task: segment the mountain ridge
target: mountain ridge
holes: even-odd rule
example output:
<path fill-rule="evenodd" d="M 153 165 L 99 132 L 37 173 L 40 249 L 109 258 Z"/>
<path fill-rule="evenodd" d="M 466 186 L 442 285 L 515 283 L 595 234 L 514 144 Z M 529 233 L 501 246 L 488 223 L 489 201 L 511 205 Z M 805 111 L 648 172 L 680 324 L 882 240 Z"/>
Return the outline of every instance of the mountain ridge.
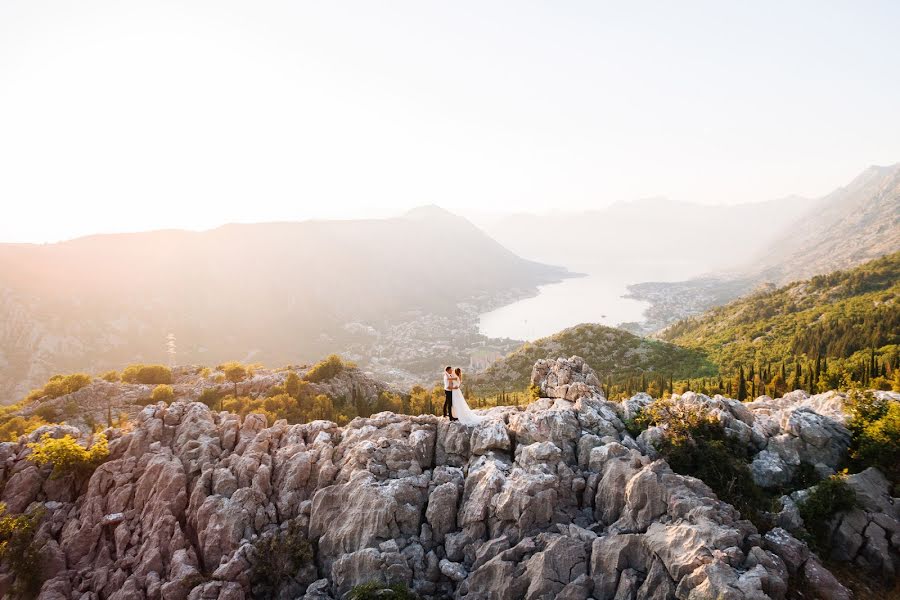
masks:
<path fill-rule="evenodd" d="M 705 275 L 674 282 L 657 281 L 645 282 L 629 286 L 629 297 L 649 301 L 648 318 L 642 330 L 645 334 L 658 331 L 678 320 L 692 316 L 771 284 L 781 285 L 842 269 L 847 269 L 900 250 L 900 163 L 887 166 L 870 166 L 847 184 L 820 198 L 797 218 L 781 227 L 768 246 L 746 260 Z M 697 302 L 688 303 L 680 302 L 679 297 L 697 297 Z"/>
<path fill-rule="evenodd" d="M 568 274 L 564 269 L 521 259 L 477 228 L 454 216 L 421 220 L 403 218 L 263 224 L 232 224 L 202 232 L 163 230 L 133 234 L 105 234 L 45 245 L 0 245 L 0 364 L 6 365 L 0 377 L 0 397 L 11 403 L 54 373 L 86 370 L 98 373 L 131 362 L 166 362 L 165 341 L 169 332 L 177 335 L 179 362 L 218 362 L 235 357 L 274 364 L 310 359 L 342 349 L 362 339 L 343 326 L 359 322 L 385 329 L 392 322 L 409 318 L 451 318 L 466 324 L 447 331 L 463 347 L 477 336 L 470 317 L 459 308 L 460 303 L 489 306 L 516 291 L 523 295 L 541 284 L 559 280 Z M 427 334 L 427 323 L 418 328 Z"/>
<path fill-rule="evenodd" d="M 527 406 L 499 406 L 479 413 L 485 421 L 473 428 L 428 414 L 412 415 L 381 412 L 340 425 L 327 420 L 273 421 L 263 413 L 235 414 L 177 397 L 143 406 L 126 427 L 110 427 L 94 436 L 67 424 L 46 425 L 1 446 L 0 517 L 21 527 L 20 548 L 35 561 L 9 560 L 0 565 L 0 593 L 10 585 L 29 586 L 42 598 L 150 598 L 240 600 L 259 597 L 335 600 L 367 590 L 371 595 L 391 584 L 427 600 L 483 598 L 483 590 L 503 590 L 503 598 L 610 598 L 618 588 L 626 596 L 673 598 L 678 590 L 694 597 L 784 600 L 792 590 L 847 600 L 851 594 L 804 542 L 816 526 L 836 530 L 830 547 L 846 567 L 893 573 L 899 560 L 897 541 L 883 533 L 900 531 L 900 520 L 886 478 L 874 465 L 841 479 L 860 504 L 816 514 L 804 510 L 804 498 L 816 493 L 809 480 L 790 475 L 806 463 L 826 486 L 850 449 L 849 396 L 832 392 L 810 397 L 802 391 L 748 403 L 691 393 L 655 400 L 643 393 L 615 403 L 604 398 L 596 372 L 579 357 L 535 362 L 530 379 L 541 397 Z M 652 442 L 669 434 L 657 424 L 635 432 L 636 415 L 672 406 L 674 415 L 704 415 L 709 429 L 722 436 L 717 445 L 694 433 L 709 452 L 726 443 L 743 449 L 744 456 L 714 456 L 727 481 L 749 490 L 770 489 L 774 501 L 759 497 L 755 523 L 728 500 L 751 512 L 754 500 L 727 494 L 722 482 L 701 480 Z M 861 523 L 863 543 L 835 525 L 846 519 Z M 72 464 L 48 459 L 46 448 L 66 448 Z M 882 401 L 896 404 L 899 396 L 886 394 Z M 788 489 L 775 478 L 788 474 Z"/>

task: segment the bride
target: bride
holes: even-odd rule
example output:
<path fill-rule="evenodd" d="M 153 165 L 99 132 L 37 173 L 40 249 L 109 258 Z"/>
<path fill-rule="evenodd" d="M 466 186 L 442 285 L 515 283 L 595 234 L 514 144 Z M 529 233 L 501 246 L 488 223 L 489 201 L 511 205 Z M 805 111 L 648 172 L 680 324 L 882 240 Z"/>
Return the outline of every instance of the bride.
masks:
<path fill-rule="evenodd" d="M 454 381 L 455 385 L 452 390 L 452 403 L 451 408 L 453 416 L 458 419 L 461 424 L 469 426 L 481 423 L 486 417 L 476 415 L 469 407 L 461 389 L 461 368 L 456 368 L 454 372 L 455 374 Z"/>

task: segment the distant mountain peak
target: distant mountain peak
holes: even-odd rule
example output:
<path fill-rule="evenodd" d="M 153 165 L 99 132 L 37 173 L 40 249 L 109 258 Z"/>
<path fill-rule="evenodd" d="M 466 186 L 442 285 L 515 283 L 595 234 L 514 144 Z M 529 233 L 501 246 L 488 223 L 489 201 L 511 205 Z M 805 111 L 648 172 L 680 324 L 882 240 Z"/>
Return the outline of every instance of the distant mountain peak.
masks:
<path fill-rule="evenodd" d="M 459 216 L 435 204 L 430 204 L 414 208 L 410 210 L 403 215 L 404 218 L 416 220 L 433 219 L 462 219 Z"/>

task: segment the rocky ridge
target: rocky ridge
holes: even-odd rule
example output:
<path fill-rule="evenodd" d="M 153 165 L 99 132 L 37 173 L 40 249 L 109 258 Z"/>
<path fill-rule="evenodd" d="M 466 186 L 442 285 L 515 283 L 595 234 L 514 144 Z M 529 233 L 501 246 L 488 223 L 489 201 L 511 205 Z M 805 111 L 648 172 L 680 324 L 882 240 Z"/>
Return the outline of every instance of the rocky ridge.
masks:
<path fill-rule="evenodd" d="M 409 416 L 386 413 L 356 419 L 343 428 L 325 420 L 298 425 L 214 412 L 196 401 L 146 406 L 137 414 L 131 432 L 108 430 L 110 457 L 83 485 L 70 478 L 50 479 L 48 470 L 27 461 L 27 443 L 45 433 L 82 435 L 68 426 L 45 427 L 14 443 L 0 444 L 0 498 L 13 513 L 41 507 L 45 512 L 36 537 L 46 581 L 40 594 L 43 599 L 238 599 L 262 596 L 252 574 L 269 558 L 254 550 L 260 539 L 285 535 L 294 526 L 314 542 L 314 558 L 281 587 L 278 598 L 337 599 L 357 584 L 373 579 L 404 583 L 424 598 L 493 599 L 743 599 L 784 598 L 790 583 L 800 580 L 822 598 L 849 598 L 849 594 L 788 529 L 796 529 L 786 502 L 784 526 L 763 534 L 699 480 L 674 473 L 652 448 L 653 430 L 632 439 L 622 421 L 653 399 L 641 395 L 619 403 L 605 400 L 595 372 L 579 358 L 536 362 L 532 379 L 543 397 L 526 407 L 500 407 L 482 412 L 489 418 L 473 429 L 429 415 Z M 842 438 L 837 396 L 765 398 L 743 405 L 727 398 L 685 394 L 676 401 L 708 404 L 730 431 L 758 449 L 753 476 L 777 481 L 796 453 L 823 470 L 832 469 Z M 868 496 L 859 510 L 840 516 L 835 540 L 847 539 L 847 560 L 896 568 L 900 542 L 900 506 L 872 469 L 853 477 Z M 11 575 L 0 568 L 0 593 L 11 585 Z"/>
<path fill-rule="evenodd" d="M 51 409 L 66 417 L 68 422 L 90 432 L 90 422 L 99 423 L 106 422 L 108 409 L 112 411 L 114 416 L 124 413 L 130 420 L 134 420 L 149 401 L 155 385 L 137 383 L 111 382 L 95 377 L 91 383 L 75 392 L 53 399 L 43 399 L 27 404 L 19 412 L 26 417 L 41 409 Z M 312 395 L 323 394 L 333 399 L 357 399 L 369 406 L 374 406 L 381 392 L 394 391 L 391 387 L 365 373 L 356 367 L 345 367 L 339 373 L 324 381 L 314 383 L 306 382 Z M 183 366 L 172 369 L 174 395 L 180 400 L 189 402 L 198 400 L 203 392 L 208 391 L 223 395 L 232 395 L 233 384 L 223 380 L 223 375 L 216 370 L 205 375 L 200 367 Z M 239 384 L 239 395 L 255 398 L 264 396 L 276 386 L 283 386 L 291 371 L 304 379 L 311 365 L 293 365 L 282 369 L 256 368 L 253 374 Z M 77 406 L 77 414 L 67 415 L 69 405 Z"/>

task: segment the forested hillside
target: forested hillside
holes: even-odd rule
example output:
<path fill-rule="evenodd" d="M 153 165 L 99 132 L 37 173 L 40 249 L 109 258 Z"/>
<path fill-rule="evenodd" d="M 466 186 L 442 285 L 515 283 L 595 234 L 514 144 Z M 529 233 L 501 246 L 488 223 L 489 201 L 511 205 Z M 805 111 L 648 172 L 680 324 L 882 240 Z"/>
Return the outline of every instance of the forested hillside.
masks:
<path fill-rule="evenodd" d="M 607 386 L 631 378 L 644 379 L 647 384 L 658 377 L 679 378 L 715 375 L 717 368 L 698 351 L 682 348 L 666 342 L 637 336 L 626 331 L 597 324 L 583 324 L 524 345 L 506 357 L 498 361 L 471 383 L 471 390 L 478 396 L 490 395 L 505 392 L 521 391 L 527 387 L 532 367 L 537 360 L 542 359 L 576 355 L 581 356 L 602 375 Z"/>
<path fill-rule="evenodd" d="M 748 393 L 752 393 L 754 385 L 800 387 L 821 390 L 858 384 L 888 389 L 897 378 L 900 360 L 900 251 L 869 262 L 853 269 L 817 276 L 807 281 L 799 281 L 774 290 L 758 293 L 672 325 L 661 336 L 664 340 L 705 354 L 711 361 L 720 366 L 723 375 L 741 378 L 741 368 L 746 373 Z"/>
<path fill-rule="evenodd" d="M 674 324 L 661 334 L 661 339 L 642 338 L 622 330 L 587 323 L 525 345 L 499 361 L 469 383 L 469 392 L 479 402 L 493 403 L 495 395 L 511 395 L 514 402 L 526 390 L 531 365 L 540 358 L 580 355 L 599 368 L 608 397 L 623 397 L 643 390 L 654 395 L 691 390 L 710 394 L 723 393 L 745 399 L 764 394 L 777 395 L 798 388 L 812 392 L 863 386 L 888 390 L 900 387 L 900 253 L 894 253 L 847 271 L 840 271 L 760 292 Z"/>

